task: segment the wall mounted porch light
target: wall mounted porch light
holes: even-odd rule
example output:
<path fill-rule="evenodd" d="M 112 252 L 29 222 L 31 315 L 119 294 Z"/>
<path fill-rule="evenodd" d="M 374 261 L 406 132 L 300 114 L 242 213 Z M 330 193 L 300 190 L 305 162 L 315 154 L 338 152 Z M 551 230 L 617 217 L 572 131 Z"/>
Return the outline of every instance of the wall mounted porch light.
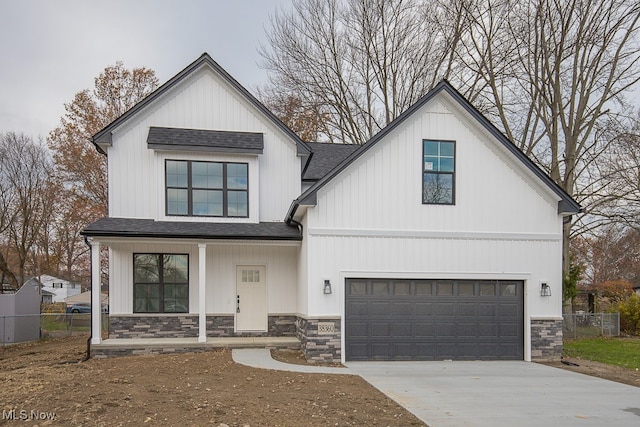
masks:
<path fill-rule="evenodd" d="M 332 290 L 330 281 L 329 279 L 325 279 L 324 282 L 323 293 L 326 294 L 332 294 Z"/>
<path fill-rule="evenodd" d="M 543 296 L 551 296 L 551 290 L 549 284 L 545 282 L 542 282 L 541 285 L 540 295 Z"/>

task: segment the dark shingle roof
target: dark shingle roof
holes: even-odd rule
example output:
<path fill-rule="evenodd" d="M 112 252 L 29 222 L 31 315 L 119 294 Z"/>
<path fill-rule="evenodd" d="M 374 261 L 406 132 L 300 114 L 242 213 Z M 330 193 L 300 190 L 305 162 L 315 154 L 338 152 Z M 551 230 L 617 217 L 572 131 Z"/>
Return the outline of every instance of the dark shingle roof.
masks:
<path fill-rule="evenodd" d="M 191 149 L 212 151 L 253 153 L 260 154 L 264 151 L 263 133 L 220 131 L 196 129 L 173 128 L 161 127 L 150 127 L 147 140 L 148 148 L 153 149 L 159 149 L 178 150 Z"/>
<path fill-rule="evenodd" d="M 360 147 L 360 145 L 350 144 L 311 143 L 306 144 L 311 148 L 313 153 L 308 166 L 303 175 L 303 180 L 308 181 L 314 181 L 320 179 Z"/>
<path fill-rule="evenodd" d="M 191 222 L 169 221 L 157 221 L 150 219 L 112 218 L 103 218 L 86 227 L 81 234 L 91 237 L 119 237 L 207 239 L 254 240 L 286 240 L 297 241 L 302 239 L 299 229 L 295 227 L 289 226 L 282 222 L 236 223 Z"/>

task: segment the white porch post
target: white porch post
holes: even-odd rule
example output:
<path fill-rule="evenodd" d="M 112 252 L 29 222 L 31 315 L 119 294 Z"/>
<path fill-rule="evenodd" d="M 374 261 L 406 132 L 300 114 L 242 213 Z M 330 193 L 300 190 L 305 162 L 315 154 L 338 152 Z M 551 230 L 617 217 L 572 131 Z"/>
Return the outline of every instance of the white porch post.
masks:
<path fill-rule="evenodd" d="M 101 337 L 102 333 L 101 324 L 102 311 L 101 302 L 101 281 L 100 248 L 100 243 L 95 241 L 91 242 L 91 295 L 91 318 L 92 316 L 91 344 L 100 344 L 102 340 Z"/>
<path fill-rule="evenodd" d="M 199 318 L 199 333 L 198 342 L 206 342 L 206 297 L 206 244 L 200 243 L 202 244 L 198 244 L 199 252 L 199 277 L 198 281 L 199 287 L 199 302 L 198 306 Z"/>

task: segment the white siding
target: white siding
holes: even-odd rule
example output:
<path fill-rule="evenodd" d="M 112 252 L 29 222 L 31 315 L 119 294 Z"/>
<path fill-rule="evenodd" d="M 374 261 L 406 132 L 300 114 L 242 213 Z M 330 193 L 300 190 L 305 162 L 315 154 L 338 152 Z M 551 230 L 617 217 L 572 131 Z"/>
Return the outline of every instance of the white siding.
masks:
<path fill-rule="evenodd" d="M 343 312 L 344 278 L 349 277 L 461 278 L 517 279 L 526 281 L 525 316 L 559 316 L 561 312 L 561 218 L 557 213 L 558 197 L 543 185 L 496 141 L 474 125 L 475 121 L 453 105 L 442 92 L 379 142 L 318 192 L 317 205 L 307 210 L 306 244 L 309 263 L 307 272 L 309 315 L 339 315 Z M 422 143 L 424 139 L 455 140 L 456 146 L 455 206 L 422 205 Z M 320 282 L 330 277 L 335 291 L 333 295 L 322 295 Z M 540 281 L 547 281 L 552 287 L 552 297 L 540 297 Z"/>
<path fill-rule="evenodd" d="M 109 195 L 110 216 L 161 219 L 164 215 L 164 158 L 183 158 L 225 160 L 230 156 L 217 155 L 162 153 L 148 149 L 146 143 L 149 127 L 154 126 L 264 133 L 264 153 L 256 156 L 233 156 L 255 163 L 250 170 L 250 177 L 255 179 L 250 188 L 252 202 L 256 199 L 250 208 L 251 221 L 281 221 L 293 199 L 300 194 L 300 161 L 296 154 L 296 146 L 286 135 L 207 66 L 203 65 L 201 69 L 182 81 L 119 128 L 114 131 L 112 147 L 108 148 L 110 190 Z"/>
<path fill-rule="evenodd" d="M 256 243 L 252 245 L 207 245 L 207 279 L 206 310 L 208 314 L 233 314 L 235 309 L 236 265 L 266 265 L 266 278 L 268 305 L 267 309 L 269 314 L 292 314 L 296 312 L 297 292 L 297 254 L 300 249 L 296 246 L 267 246 Z M 131 314 L 133 310 L 133 253 L 189 253 L 189 304 L 191 313 L 198 313 L 198 271 L 199 265 L 197 244 L 111 243 L 110 248 L 110 290 L 109 301 L 111 314 Z"/>

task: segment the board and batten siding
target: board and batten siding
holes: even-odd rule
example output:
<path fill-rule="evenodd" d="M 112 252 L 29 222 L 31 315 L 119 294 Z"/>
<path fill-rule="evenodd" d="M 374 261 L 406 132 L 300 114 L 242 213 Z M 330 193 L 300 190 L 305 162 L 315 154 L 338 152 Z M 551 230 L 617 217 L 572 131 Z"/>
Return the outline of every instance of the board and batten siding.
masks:
<path fill-rule="evenodd" d="M 236 276 L 236 266 L 266 266 L 267 309 L 269 314 L 296 314 L 297 292 L 297 258 L 299 249 L 297 245 L 262 245 L 255 242 L 251 244 L 242 245 L 224 244 L 207 246 L 206 309 L 207 314 L 235 314 Z M 176 253 L 189 255 L 189 301 L 190 313 L 197 313 L 199 297 L 198 285 L 199 257 L 197 243 L 182 244 L 160 243 L 109 243 L 110 251 L 110 286 L 109 305 L 111 314 L 133 314 L 133 253 Z"/>
<path fill-rule="evenodd" d="M 485 132 L 464 112 L 456 108 L 445 93 L 440 93 L 318 191 L 316 205 L 307 209 L 305 234 L 309 263 L 307 271 L 309 286 L 308 315 L 340 315 L 343 310 L 345 277 L 514 279 L 525 280 L 525 289 L 531 297 L 525 297 L 525 314 L 539 316 L 558 316 L 561 312 L 561 253 L 562 219 L 557 213 L 557 195 L 533 178 L 531 173 Z M 422 141 L 426 139 L 455 141 L 455 205 L 422 205 Z M 329 277 L 337 291 L 327 296 L 321 295 L 320 282 Z M 540 280 L 552 285 L 552 297 L 540 297 Z"/>
<path fill-rule="evenodd" d="M 255 166 L 250 169 L 250 221 L 281 221 L 291 202 L 301 191 L 301 163 L 296 151 L 295 143 L 207 66 L 203 65 L 201 69 L 172 88 L 113 132 L 113 146 L 108 148 L 109 200 L 109 216 L 116 217 L 163 219 L 165 214 L 164 201 L 164 159 L 169 158 L 220 161 L 227 161 L 230 157 L 237 161 L 256 162 Z M 264 133 L 264 150 L 262 155 L 226 155 L 222 153 L 187 153 L 155 151 L 147 148 L 146 140 L 150 126 Z"/>

